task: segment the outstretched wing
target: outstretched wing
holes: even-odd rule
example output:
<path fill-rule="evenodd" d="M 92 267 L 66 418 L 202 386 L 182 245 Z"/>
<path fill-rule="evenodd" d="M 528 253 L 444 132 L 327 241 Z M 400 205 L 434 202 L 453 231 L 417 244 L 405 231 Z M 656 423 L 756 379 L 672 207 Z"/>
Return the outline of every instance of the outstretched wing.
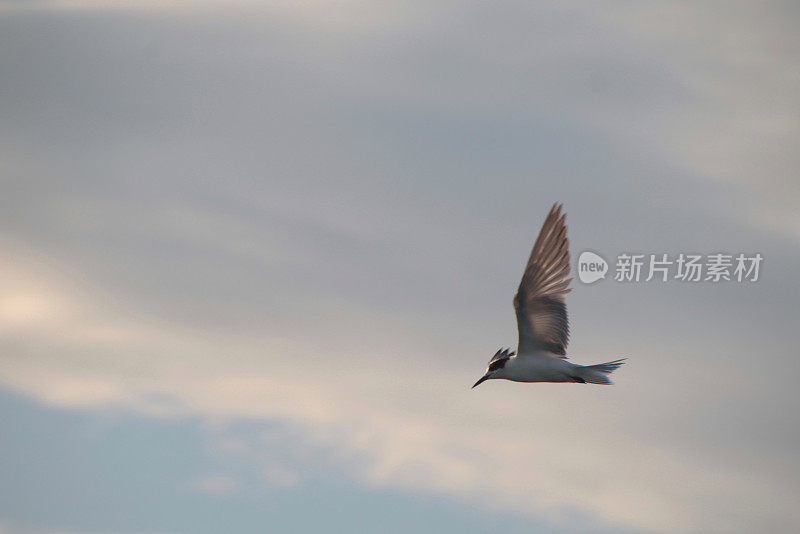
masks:
<path fill-rule="evenodd" d="M 564 298 L 569 291 L 570 255 L 565 221 L 566 215 L 561 213 L 563 205 L 554 204 L 547 217 L 532 250 L 514 301 L 519 333 L 518 354 L 522 355 L 533 352 L 548 351 L 565 359 L 569 333 L 567 312 Z"/>

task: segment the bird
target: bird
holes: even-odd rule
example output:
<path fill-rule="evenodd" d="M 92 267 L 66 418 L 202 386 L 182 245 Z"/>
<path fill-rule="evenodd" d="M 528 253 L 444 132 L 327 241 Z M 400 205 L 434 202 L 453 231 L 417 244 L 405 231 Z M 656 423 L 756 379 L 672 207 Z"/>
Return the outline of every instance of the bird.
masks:
<path fill-rule="evenodd" d="M 485 373 L 472 387 L 472 389 L 487 380 L 502 379 L 520 382 L 559 382 L 612 385 L 608 375 L 621 366 L 626 358 L 599 364 L 584 366 L 568 362 L 566 351 L 569 335 L 569 327 L 565 297 L 571 290 L 569 241 L 567 237 L 566 213 L 562 214 L 563 204 L 555 203 L 546 218 L 535 242 L 513 301 L 518 327 L 518 351 L 500 348 L 490 360 Z"/>

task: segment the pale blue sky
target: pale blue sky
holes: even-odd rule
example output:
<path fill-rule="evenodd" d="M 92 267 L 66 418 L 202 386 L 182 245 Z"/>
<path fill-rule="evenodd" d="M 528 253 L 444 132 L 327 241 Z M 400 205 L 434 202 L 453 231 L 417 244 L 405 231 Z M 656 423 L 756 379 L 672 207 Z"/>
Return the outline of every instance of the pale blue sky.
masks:
<path fill-rule="evenodd" d="M 34 0 L 0 2 L 0 409 L 0 533 L 388 532 L 785 532 L 800 529 L 799 397 L 796 390 L 800 239 L 798 11 L 792 3 L 745 3 L 331 2 Z M 765 260 L 757 284 L 576 283 L 568 301 L 573 332 L 568 354 L 579 364 L 629 357 L 612 388 L 490 382 L 470 391 L 495 349 L 516 343 L 511 298 L 541 221 L 554 201 L 565 202 L 573 257 L 588 248 L 612 258 L 619 253 L 761 253 Z"/>

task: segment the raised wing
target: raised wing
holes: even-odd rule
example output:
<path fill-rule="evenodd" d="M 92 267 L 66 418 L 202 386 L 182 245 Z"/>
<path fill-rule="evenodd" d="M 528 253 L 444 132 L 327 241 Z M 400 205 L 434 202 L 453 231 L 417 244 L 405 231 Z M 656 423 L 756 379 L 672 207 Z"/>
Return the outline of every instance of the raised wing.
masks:
<path fill-rule="evenodd" d="M 517 292 L 513 300 L 517 318 L 519 338 L 517 353 L 521 356 L 533 352 L 548 351 L 565 359 L 569 333 L 567 312 L 564 299 L 569 290 L 570 259 L 569 244 L 565 222 L 566 214 L 561 215 L 562 205 L 554 204 L 545 221 L 534 245 Z"/>

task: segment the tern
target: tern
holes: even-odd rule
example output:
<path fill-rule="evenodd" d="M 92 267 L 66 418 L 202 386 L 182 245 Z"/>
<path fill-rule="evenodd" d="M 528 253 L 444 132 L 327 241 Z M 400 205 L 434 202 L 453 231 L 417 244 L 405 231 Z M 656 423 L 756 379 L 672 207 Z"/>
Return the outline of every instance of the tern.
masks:
<path fill-rule="evenodd" d="M 567 362 L 566 348 L 569 335 L 568 317 L 564 298 L 571 290 L 569 242 L 567 237 L 566 214 L 562 214 L 562 205 L 555 203 L 551 209 L 535 242 L 518 289 L 513 301 L 516 314 L 518 330 L 518 346 L 516 354 L 509 349 L 500 349 L 490 360 L 485 374 L 474 384 L 473 388 L 487 380 L 502 379 L 520 382 L 561 382 L 603 384 L 611 384 L 608 375 L 622 365 L 625 359 L 587 366 Z"/>

